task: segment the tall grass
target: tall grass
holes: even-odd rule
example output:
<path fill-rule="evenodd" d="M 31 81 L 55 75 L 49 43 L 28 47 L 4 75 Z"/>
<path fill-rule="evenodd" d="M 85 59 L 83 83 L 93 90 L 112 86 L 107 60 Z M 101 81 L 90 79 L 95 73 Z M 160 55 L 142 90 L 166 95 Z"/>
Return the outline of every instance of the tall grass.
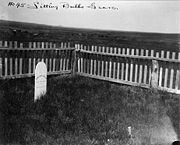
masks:
<path fill-rule="evenodd" d="M 149 89 L 145 89 L 129 86 L 123 86 L 81 77 L 53 77 L 48 79 L 48 87 L 47 94 L 41 97 L 41 99 L 34 102 L 33 98 L 34 92 L 33 83 L 33 79 L 27 79 L 11 80 L 3 85 L 0 90 L 1 94 L 0 99 L 1 138 L 1 143 L 22 144 L 73 144 L 73 145 L 80 144 L 129 144 L 130 139 L 128 135 L 127 128 L 128 126 L 132 126 L 133 144 L 155 144 L 159 143 L 164 144 L 168 143 L 170 140 L 174 140 L 176 135 L 173 128 L 179 134 L 178 126 L 179 96 L 163 92 L 159 92 Z M 168 141 L 164 142 L 162 140 L 166 135 L 161 136 L 161 138 L 155 138 L 155 136 L 158 132 L 157 128 L 164 133 L 168 125 L 169 129 L 169 132 L 173 132 L 168 137 Z M 166 121 L 166 125 L 162 123 Z"/>

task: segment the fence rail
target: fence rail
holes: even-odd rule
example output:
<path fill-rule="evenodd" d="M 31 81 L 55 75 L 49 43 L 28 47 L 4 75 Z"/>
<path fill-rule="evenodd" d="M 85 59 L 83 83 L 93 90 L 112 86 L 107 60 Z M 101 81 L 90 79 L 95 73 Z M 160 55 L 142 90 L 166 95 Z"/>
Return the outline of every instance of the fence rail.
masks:
<path fill-rule="evenodd" d="M 77 74 L 82 75 L 88 77 L 114 82 L 145 87 L 154 87 L 163 90 L 180 94 L 180 52 L 174 52 L 166 51 L 156 52 L 153 50 L 136 49 L 124 48 L 102 47 L 94 46 L 85 46 L 80 44 L 76 44 L 75 47 L 77 51 L 77 58 L 78 56 L 77 65 Z M 171 58 L 169 57 L 171 53 Z"/>
<path fill-rule="evenodd" d="M 72 52 L 76 50 L 75 49 L 70 47 L 70 43 L 62 43 L 56 44 L 58 43 L 48 42 L 41 42 L 43 43 L 37 42 L 28 42 L 22 43 L 14 42 L 0 41 L 0 79 L 14 78 L 29 77 L 34 76 L 35 68 L 36 64 L 40 61 L 44 61 L 46 63 L 47 67 L 48 75 L 63 74 L 68 74 L 72 72 Z M 51 46 L 52 47 L 44 48 L 42 44 L 46 44 L 47 46 Z M 35 47 L 39 44 L 41 44 L 38 48 Z M 34 44 L 34 46 L 32 49 L 32 44 Z M 57 46 L 59 45 L 59 49 Z M 28 44 L 28 46 L 25 45 Z"/>
<path fill-rule="evenodd" d="M 48 71 L 48 75 L 61 74 L 66 74 L 75 73 L 78 75 L 104 80 L 112 82 L 125 84 L 144 87 L 148 88 L 152 87 L 171 92 L 180 94 L 180 52 L 163 51 L 159 51 L 146 49 L 122 48 L 99 46 L 88 46 L 80 44 L 75 44 L 75 46 L 71 46 L 69 42 L 63 43 L 65 42 L 56 43 L 58 42 L 16 42 L 0 41 L 0 79 L 12 78 L 27 77 L 33 76 L 34 74 L 36 64 L 40 61 L 44 61 L 46 63 Z"/>

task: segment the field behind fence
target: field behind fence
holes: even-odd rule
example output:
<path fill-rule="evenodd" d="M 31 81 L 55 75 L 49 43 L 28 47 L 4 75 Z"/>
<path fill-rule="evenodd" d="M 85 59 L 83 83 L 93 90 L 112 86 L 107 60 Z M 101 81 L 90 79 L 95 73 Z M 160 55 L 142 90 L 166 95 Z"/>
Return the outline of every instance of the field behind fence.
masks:
<path fill-rule="evenodd" d="M 78 44 L 73 45 L 68 42 L 24 42 L 23 43 L 15 41 L 0 41 L 0 78 L 6 79 L 7 78 L 11 78 L 26 77 L 33 76 L 36 64 L 40 61 L 44 61 L 46 63 L 49 75 L 58 74 L 69 74 L 71 73 L 79 75 L 122 84 L 132 85 L 144 87 L 148 88 L 152 87 L 171 92 L 180 94 L 180 52 L 176 52 L 164 50 L 147 49 L 135 48 L 126 48 L 99 46 L 88 45 Z"/>

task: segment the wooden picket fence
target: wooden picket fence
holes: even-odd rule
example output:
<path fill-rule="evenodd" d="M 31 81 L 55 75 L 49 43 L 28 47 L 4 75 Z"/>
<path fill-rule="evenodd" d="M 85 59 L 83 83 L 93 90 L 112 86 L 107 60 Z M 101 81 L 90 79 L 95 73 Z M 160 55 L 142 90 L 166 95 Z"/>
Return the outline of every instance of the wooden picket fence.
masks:
<path fill-rule="evenodd" d="M 80 75 L 97 79 L 105 80 L 107 81 L 124 84 L 139 86 L 148 88 L 153 87 L 170 92 L 176 93 L 180 94 L 180 52 L 160 51 L 160 52 L 153 50 L 149 50 L 129 48 L 118 48 L 99 46 L 85 46 L 81 44 L 76 44 L 75 47 L 77 51 L 77 74 Z M 157 62 L 157 66 L 154 66 L 153 61 Z"/>
<path fill-rule="evenodd" d="M 4 41 L 0 41 L 0 79 L 14 78 L 29 77 L 34 76 L 35 68 L 36 64 L 40 61 L 44 61 L 47 66 L 48 75 L 71 74 L 75 74 L 79 75 L 93 78 L 122 84 L 138 86 L 147 88 L 152 87 L 162 90 L 175 93 L 180 94 L 180 52 L 165 51 L 163 50 L 159 51 L 155 50 L 132 48 L 120 48 L 100 46 L 88 46 L 80 44 L 76 44 L 72 47 L 69 42 L 28 42 Z"/>
<path fill-rule="evenodd" d="M 48 75 L 63 74 L 70 74 L 72 70 L 72 52 L 76 50 L 75 49 L 70 47 L 70 43 L 40 42 L 25 42 L 21 43 L 16 41 L 15 42 L 9 41 L 11 42 L 5 41 L 0 41 L 0 79 L 15 78 L 29 77 L 34 76 L 35 68 L 36 64 L 40 61 L 44 61 L 46 63 L 47 67 Z"/>

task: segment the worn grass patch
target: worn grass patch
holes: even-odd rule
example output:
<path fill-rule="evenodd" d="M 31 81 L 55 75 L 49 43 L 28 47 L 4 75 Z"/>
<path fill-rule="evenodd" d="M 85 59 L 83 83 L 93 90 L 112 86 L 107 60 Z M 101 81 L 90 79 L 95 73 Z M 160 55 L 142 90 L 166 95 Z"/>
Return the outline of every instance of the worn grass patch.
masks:
<path fill-rule="evenodd" d="M 180 96 L 163 92 L 157 92 L 150 89 L 145 89 L 129 86 L 112 84 L 107 82 L 94 80 L 81 77 L 52 77 L 48 79 L 48 90 L 46 95 L 34 103 L 33 98 L 34 92 L 33 83 L 33 79 L 27 79 L 11 80 L 5 83 L 1 86 L 0 93 L 1 102 L 0 106 L 1 126 L 1 143 L 18 144 L 32 144 L 36 145 L 43 144 L 43 145 L 48 144 L 58 145 L 62 144 L 77 145 L 81 144 L 82 145 L 105 144 L 109 145 L 126 144 L 135 144 L 139 145 L 148 144 L 160 144 L 164 145 L 168 144 L 177 138 L 177 135 L 180 131 L 178 127 L 179 113 L 179 97 Z M 132 129 L 132 136 L 131 141 L 128 135 L 127 128 L 130 125 Z"/>

